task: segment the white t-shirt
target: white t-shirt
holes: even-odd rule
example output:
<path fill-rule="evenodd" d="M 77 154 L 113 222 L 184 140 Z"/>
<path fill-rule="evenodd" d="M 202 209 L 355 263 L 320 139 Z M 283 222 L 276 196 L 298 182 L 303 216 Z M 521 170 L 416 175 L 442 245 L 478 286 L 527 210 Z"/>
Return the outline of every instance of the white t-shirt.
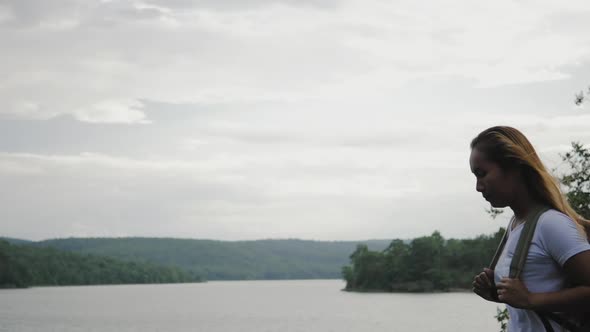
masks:
<path fill-rule="evenodd" d="M 566 215 L 556 210 L 548 210 L 540 216 L 520 278 L 531 293 L 551 292 L 560 290 L 565 287 L 566 277 L 562 268 L 565 262 L 573 256 L 583 251 L 590 250 L 590 245 L 585 235 L 576 227 L 576 223 Z M 508 332 L 532 332 L 545 331 L 543 324 L 535 312 L 516 308 L 506 305 L 508 309 L 510 318 L 508 325 Z M 509 225 L 507 242 L 495 268 L 495 283 L 499 282 L 501 278 L 509 275 L 510 264 L 524 224 L 519 224 L 511 231 Z M 551 321 L 555 331 L 567 331 L 559 325 Z"/>

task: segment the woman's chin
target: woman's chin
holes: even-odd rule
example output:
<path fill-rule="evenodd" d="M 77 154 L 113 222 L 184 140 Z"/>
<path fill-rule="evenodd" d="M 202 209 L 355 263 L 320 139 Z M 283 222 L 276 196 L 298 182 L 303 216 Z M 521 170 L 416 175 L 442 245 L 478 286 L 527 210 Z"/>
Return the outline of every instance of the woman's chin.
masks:
<path fill-rule="evenodd" d="M 507 207 L 507 204 L 506 204 L 495 202 L 490 201 L 490 203 L 491 207 L 496 208 L 503 208 Z"/>

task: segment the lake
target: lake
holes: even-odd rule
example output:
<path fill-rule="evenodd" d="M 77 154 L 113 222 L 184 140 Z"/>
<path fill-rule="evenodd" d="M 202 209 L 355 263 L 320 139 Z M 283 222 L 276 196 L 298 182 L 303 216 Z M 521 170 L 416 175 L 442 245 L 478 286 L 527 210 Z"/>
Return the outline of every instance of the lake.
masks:
<path fill-rule="evenodd" d="M 263 331 L 339 331 L 437 331 L 444 332 L 469 331 L 492 332 L 499 331 L 499 326 L 493 317 L 496 312 L 497 304 L 484 301 L 472 293 L 406 294 L 372 293 L 351 293 L 341 291 L 345 284 L 339 280 L 291 280 L 287 281 L 219 281 L 190 284 L 91 286 L 61 287 L 41 287 L 26 289 L 0 290 L 0 331 L 205 331 L 209 332 L 226 331 L 258 332 Z"/>

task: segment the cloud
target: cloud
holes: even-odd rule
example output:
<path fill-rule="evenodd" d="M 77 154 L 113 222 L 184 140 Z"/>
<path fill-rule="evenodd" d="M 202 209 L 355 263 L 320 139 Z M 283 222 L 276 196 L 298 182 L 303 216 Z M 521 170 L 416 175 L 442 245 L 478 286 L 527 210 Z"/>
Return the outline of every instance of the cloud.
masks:
<path fill-rule="evenodd" d="M 147 121 L 137 107 L 112 106 L 113 101 L 148 100 L 170 103 L 191 103 L 204 104 L 280 102 L 286 105 L 301 101 L 322 102 L 340 100 L 344 104 L 368 98 L 388 102 L 392 89 L 401 88 L 418 79 L 432 80 L 460 77 L 474 81 L 476 86 L 489 87 L 566 79 L 571 77 L 570 66 L 587 62 L 590 58 L 590 43 L 584 27 L 590 28 L 588 21 L 579 20 L 575 30 L 567 24 L 568 19 L 581 17 L 590 9 L 583 1 L 559 8 L 549 1 L 538 4 L 505 1 L 483 8 L 476 8 L 458 0 L 446 5 L 430 4 L 428 8 L 407 0 L 395 3 L 320 1 L 297 2 L 264 0 L 245 3 L 230 1 L 117 1 L 89 3 L 71 0 L 59 2 L 14 1 L 4 4 L 1 35 L 7 51 L 0 56 L 6 77 L 0 86 L 1 112 L 24 118 L 46 119 L 65 114 L 73 114 L 79 121 L 140 123 Z"/>
<path fill-rule="evenodd" d="M 341 0 L 256 0 L 245 1 L 227 0 L 218 1 L 212 0 L 174 0 L 170 1 L 166 0 L 155 0 L 150 2 L 162 6 L 167 6 L 176 10 L 183 10 L 181 11 L 207 9 L 211 10 L 232 11 L 257 10 L 265 7 L 279 5 L 285 5 L 295 7 L 310 7 L 331 9 L 345 2 Z"/>
<path fill-rule="evenodd" d="M 95 123 L 137 123 L 146 124 L 151 122 L 145 119 L 145 115 L 141 110 L 143 105 L 140 101 L 134 100 L 119 101 L 114 100 L 112 101 L 103 101 L 93 105 L 88 108 L 76 110 L 74 114 L 75 118 L 81 121 Z"/>

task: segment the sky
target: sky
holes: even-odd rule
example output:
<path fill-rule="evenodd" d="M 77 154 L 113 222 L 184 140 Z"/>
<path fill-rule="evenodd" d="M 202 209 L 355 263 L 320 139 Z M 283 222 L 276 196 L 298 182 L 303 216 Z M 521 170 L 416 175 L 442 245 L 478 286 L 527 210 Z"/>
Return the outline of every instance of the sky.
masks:
<path fill-rule="evenodd" d="M 319 240 L 408 239 L 440 231 L 445 238 L 467 238 L 495 232 L 508 221 L 508 212 L 493 221 L 485 211 L 489 206 L 475 190 L 475 180 L 468 165 L 470 139 L 492 125 L 513 125 L 528 136 L 548 167 L 558 173 L 564 168 L 559 155 L 568 150 L 572 141 L 590 144 L 590 105 L 574 106 L 574 95 L 590 87 L 590 4 L 587 0 L 451 1 L 309 0 L 144 0 L 63 1 L 0 0 L 0 235 L 35 240 L 68 237 L 116 237 L 137 236 L 235 240 L 294 238 Z"/>

